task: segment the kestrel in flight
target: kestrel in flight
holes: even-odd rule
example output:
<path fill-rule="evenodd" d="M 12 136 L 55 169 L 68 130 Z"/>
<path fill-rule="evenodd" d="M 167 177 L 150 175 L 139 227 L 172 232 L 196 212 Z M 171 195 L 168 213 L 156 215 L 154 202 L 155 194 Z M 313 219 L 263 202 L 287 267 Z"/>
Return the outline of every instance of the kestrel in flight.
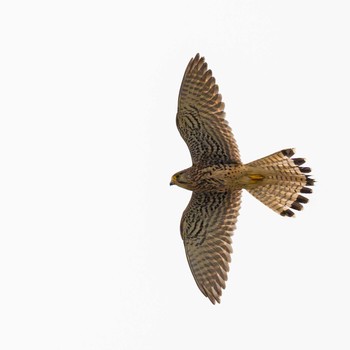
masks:
<path fill-rule="evenodd" d="M 237 145 L 230 128 L 225 118 L 224 106 L 212 73 L 208 68 L 204 58 L 198 54 L 188 63 L 180 89 L 176 122 L 179 132 L 189 148 L 192 160 L 192 166 L 173 175 L 170 183 L 192 191 L 192 197 L 182 216 L 180 229 L 190 269 L 200 290 L 214 304 L 219 303 L 229 270 L 232 236 L 239 212 L 242 189 L 245 189 L 263 203 L 281 215 L 289 217 L 295 216 L 293 210 L 301 210 L 308 201 L 302 194 L 312 193 L 311 187 L 315 182 L 309 175 L 311 168 L 300 166 L 306 161 L 302 158 L 293 158 L 294 149 L 285 149 L 247 164 L 242 163 Z"/>

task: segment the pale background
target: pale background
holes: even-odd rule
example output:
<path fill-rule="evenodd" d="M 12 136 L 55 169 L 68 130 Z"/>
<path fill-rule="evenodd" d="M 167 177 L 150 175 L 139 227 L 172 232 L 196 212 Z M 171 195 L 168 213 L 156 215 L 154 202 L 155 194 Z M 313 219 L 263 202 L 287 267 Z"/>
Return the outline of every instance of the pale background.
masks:
<path fill-rule="evenodd" d="M 0 349 L 19 349 L 107 349 L 339 349 L 350 349 L 349 224 L 349 95 L 350 91 L 349 12 L 346 1 L 275 0 L 259 1 L 1 1 L 0 9 Z M 219 84 L 226 106 L 227 117 L 240 147 L 242 159 L 247 162 L 287 147 L 297 147 L 297 156 L 307 158 L 317 182 L 309 204 L 295 219 L 281 218 L 245 192 L 233 245 L 234 251 L 228 283 L 220 305 L 213 306 L 198 290 L 188 267 L 179 231 L 180 218 L 190 196 L 190 192 L 169 186 L 171 174 L 191 165 L 189 153 L 175 126 L 178 90 L 187 62 L 198 52 L 205 56 Z"/>

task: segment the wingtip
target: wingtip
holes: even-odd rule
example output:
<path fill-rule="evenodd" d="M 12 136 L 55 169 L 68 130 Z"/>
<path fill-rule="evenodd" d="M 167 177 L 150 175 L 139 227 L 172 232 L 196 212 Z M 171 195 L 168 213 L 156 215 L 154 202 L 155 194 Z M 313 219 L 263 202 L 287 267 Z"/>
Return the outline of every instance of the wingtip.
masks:
<path fill-rule="evenodd" d="M 205 62 L 205 57 L 203 56 L 199 53 L 197 53 L 192 59 L 194 63 L 195 64 L 203 63 L 202 64 Z"/>
<path fill-rule="evenodd" d="M 221 301 L 219 297 L 217 297 L 210 295 L 212 296 L 208 296 L 208 298 L 213 305 L 216 305 L 216 303 L 219 304 L 221 303 Z"/>

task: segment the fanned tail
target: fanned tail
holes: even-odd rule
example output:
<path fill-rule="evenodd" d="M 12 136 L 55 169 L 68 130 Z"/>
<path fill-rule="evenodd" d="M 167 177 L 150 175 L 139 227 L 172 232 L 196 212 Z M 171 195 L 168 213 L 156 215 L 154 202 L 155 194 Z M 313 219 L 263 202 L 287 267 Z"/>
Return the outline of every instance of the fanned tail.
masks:
<path fill-rule="evenodd" d="M 308 175 L 312 170 L 308 167 L 301 167 L 306 161 L 302 158 L 291 158 L 294 154 L 294 149 L 286 149 L 247 164 L 247 165 L 256 171 L 250 176 L 254 183 L 254 186 L 247 186 L 246 189 L 255 197 L 263 203 L 281 215 L 290 217 L 294 216 L 293 210 L 303 210 L 303 204 L 307 203 L 309 199 L 300 194 L 310 194 L 313 190 L 308 186 L 313 186 L 315 181 Z"/>

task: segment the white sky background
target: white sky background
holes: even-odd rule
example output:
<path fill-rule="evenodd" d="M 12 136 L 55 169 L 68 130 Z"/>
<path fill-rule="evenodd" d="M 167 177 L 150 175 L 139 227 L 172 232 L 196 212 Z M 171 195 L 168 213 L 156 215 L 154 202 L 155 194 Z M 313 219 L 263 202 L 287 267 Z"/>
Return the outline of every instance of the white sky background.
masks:
<path fill-rule="evenodd" d="M 349 229 L 349 99 L 350 93 L 349 10 L 347 1 L 180 1 L 169 3 L 162 1 L 69 1 L 2 1 L 0 8 L 0 349 L 100 349 L 270 349 L 350 349 Z M 223 95 L 228 120 L 240 147 L 242 159 L 247 162 L 287 147 L 297 147 L 297 156 L 307 158 L 317 182 L 309 203 L 296 219 L 282 218 L 245 192 L 233 246 L 234 251 L 228 283 L 220 305 L 213 306 L 198 290 L 188 267 L 179 231 L 180 218 L 190 196 L 189 192 L 169 185 L 170 175 L 191 165 L 189 153 L 175 126 L 178 91 L 187 62 L 198 52 L 205 56 Z"/>

